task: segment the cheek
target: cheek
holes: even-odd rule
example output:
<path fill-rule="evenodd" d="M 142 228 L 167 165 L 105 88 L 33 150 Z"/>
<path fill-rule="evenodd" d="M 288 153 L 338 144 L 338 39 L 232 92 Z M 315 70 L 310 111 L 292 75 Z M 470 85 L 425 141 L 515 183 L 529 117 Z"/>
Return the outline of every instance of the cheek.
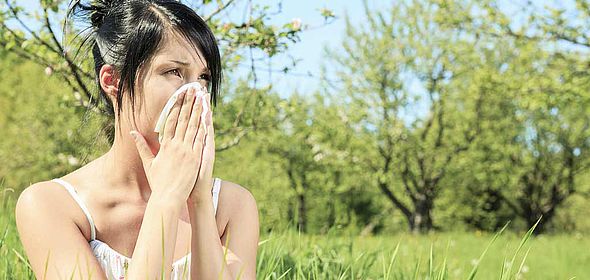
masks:
<path fill-rule="evenodd" d="M 144 130 L 148 139 L 149 139 L 152 149 L 153 153 L 155 148 L 156 152 L 159 148 L 159 143 L 158 139 L 159 137 L 158 133 L 154 131 L 159 117 L 162 109 L 167 101 L 165 98 L 158 97 L 147 101 L 146 99 L 146 109 L 145 116 L 142 118 Z"/>
<path fill-rule="evenodd" d="M 164 107 L 172 95 L 176 88 L 175 86 L 164 80 L 154 81 L 157 83 L 151 83 L 152 85 L 148 87 L 150 89 L 145 92 L 145 102 L 146 106 L 145 115 L 145 119 L 147 123 L 150 127 L 152 131 L 155 127 L 159 116 Z"/>
<path fill-rule="evenodd" d="M 153 153 L 155 154 L 159 151 L 160 145 L 158 139 L 159 137 L 158 133 L 154 132 L 158 119 L 164 107 L 169 99 L 179 86 L 168 80 L 161 78 L 152 78 L 146 85 L 146 87 L 143 93 L 144 99 L 144 107 L 141 118 L 143 130 L 147 141 Z"/>
<path fill-rule="evenodd" d="M 149 98 L 150 94 L 154 94 L 154 92 L 144 91 L 140 94 L 146 94 L 143 96 L 136 95 L 135 106 L 135 123 L 137 127 L 142 133 L 152 152 L 156 154 L 159 149 L 158 134 L 154 131 L 157 119 L 162 102 L 166 102 L 161 98 Z M 130 127 L 133 127 L 133 119 L 129 116 Z"/>
<path fill-rule="evenodd" d="M 156 125 L 157 119 L 159 113 L 154 110 L 150 109 L 146 114 L 143 118 L 142 123 L 145 138 L 152 150 L 152 152 L 157 152 L 159 149 L 158 133 L 154 131 Z"/>

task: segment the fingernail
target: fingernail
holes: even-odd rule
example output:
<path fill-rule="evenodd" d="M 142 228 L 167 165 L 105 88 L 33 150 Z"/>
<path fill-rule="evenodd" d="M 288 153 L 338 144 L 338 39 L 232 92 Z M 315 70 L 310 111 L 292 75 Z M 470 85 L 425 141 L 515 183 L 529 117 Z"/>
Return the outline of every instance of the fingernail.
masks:
<path fill-rule="evenodd" d="M 131 136 L 135 139 L 137 139 L 137 132 L 133 131 L 130 131 Z"/>

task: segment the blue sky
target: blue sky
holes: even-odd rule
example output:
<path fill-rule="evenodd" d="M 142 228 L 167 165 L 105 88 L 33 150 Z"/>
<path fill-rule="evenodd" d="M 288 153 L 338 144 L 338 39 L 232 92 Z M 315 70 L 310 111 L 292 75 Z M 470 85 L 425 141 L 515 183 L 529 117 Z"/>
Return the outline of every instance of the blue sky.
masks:
<path fill-rule="evenodd" d="M 281 13 L 273 16 L 270 22 L 276 25 L 281 25 L 291 21 L 296 18 L 300 19 L 303 26 L 310 28 L 301 32 L 299 42 L 291 45 L 287 52 L 271 58 L 270 62 L 272 70 L 269 75 L 267 64 L 261 66 L 257 76 L 260 84 L 272 82 L 275 89 L 283 96 L 298 91 L 304 94 L 312 92 L 317 89 L 319 85 L 320 65 L 325 62 L 324 55 L 324 47 L 337 48 L 344 38 L 345 27 L 344 16 L 346 12 L 354 23 L 361 23 L 364 15 L 362 0 L 349 1 L 337 0 L 295 0 L 277 1 L 267 0 L 265 1 L 253 1 L 260 4 L 272 6 L 271 11 L 278 11 L 278 2 L 282 3 Z M 337 18 L 326 24 L 320 13 L 320 8 L 327 8 L 333 11 Z M 287 75 L 280 72 L 283 67 L 291 65 L 293 58 L 299 61 Z M 249 62 L 238 70 L 245 72 L 249 70 Z"/>

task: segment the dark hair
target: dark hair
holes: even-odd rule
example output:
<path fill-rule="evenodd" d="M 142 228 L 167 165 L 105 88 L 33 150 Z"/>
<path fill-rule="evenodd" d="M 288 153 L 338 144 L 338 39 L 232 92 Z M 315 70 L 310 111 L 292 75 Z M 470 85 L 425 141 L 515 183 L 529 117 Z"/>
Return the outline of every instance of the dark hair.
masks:
<path fill-rule="evenodd" d="M 135 100 L 134 85 L 143 66 L 149 63 L 165 36 L 172 32 L 177 32 L 189 41 L 192 47 L 201 51 L 211 74 L 210 89 L 213 106 L 217 104 L 221 79 L 221 61 L 218 47 L 214 35 L 204 20 L 195 13 L 192 9 L 178 1 L 170 0 L 96 0 L 88 4 L 82 4 L 80 0 L 71 0 L 65 20 L 72 14 L 77 17 L 90 21 L 92 31 L 83 40 L 78 52 L 88 40 L 94 41 L 91 46 L 94 59 L 95 78 L 102 98 L 105 102 L 109 114 L 114 114 L 113 105 L 100 86 L 99 75 L 101 67 L 105 64 L 112 64 L 120 75 L 119 93 L 117 97 L 118 112 L 116 116 L 120 116 L 124 88 L 128 89 L 133 111 Z"/>

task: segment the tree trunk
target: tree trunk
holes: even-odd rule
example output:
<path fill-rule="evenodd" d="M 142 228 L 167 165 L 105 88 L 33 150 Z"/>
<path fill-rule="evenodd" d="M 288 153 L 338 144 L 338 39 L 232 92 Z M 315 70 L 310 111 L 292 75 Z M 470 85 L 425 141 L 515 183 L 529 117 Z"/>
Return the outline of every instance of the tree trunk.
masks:
<path fill-rule="evenodd" d="M 336 218 L 335 199 L 329 199 L 328 202 L 328 206 L 327 229 L 328 229 L 332 228 L 335 224 L 336 222 Z M 336 196 L 335 189 L 336 187 L 341 185 L 342 184 L 341 179 L 342 175 L 340 170 L 334 172 L 334 182 L 335 186 L 330 188 L 329 195 L 330 198 L 335 198 Z"/>
<path fill-rule="evenodd" d="M 527 230 L 533 227 L 537 221 L 539 222 L 536 227 L 532 234 L 536 235 L 544 233 L 547 229 L 547 226 L 550 222 L 554 216 L 556 207 L 558 207 L 559 204 L 549 206 L 545 211 L 540 209 L 530 210 L 525 212 L 526 216 L 523 217 L 526 221 L 528 227 Z M 532 208 L 532 205 L 528 205 L 527 208 Z M 539 221 L 539 217 L 541 220 Z"/>
<path fill-rule="evenodd" d="M 295 216 L 295 207 L 297 207 L 293 204 L 292 200 L 289 200 L 288 203 L 288 209 L 287 214 L 289 227 L 294 226 Z"/>
<path fill-rule="evenodd" d="M 415 205 L 415 209 L 410 219 L 410 228 L 411 232 L 415 234 L 422 233 L 426 233 L 433 229 L 432 217 L 431 214 L 433 206 L 432 199 L 426 197 L 422 198 L 416 200 Z"/>
<path fill-rule="evenodd" d="M 301 232 L 306 233 L 307 228 L 306 209 L 306 204 L 304 193 L 303 195 L 302 193 L 297 195 L 298 201 L 298 228 Z"/>
<path fill-rule="evenodd" d="M 327 203 L 327 208 L 328 214 L 326 223 L 324 228 L 322 232 L 326 232 L 333 227 L 334 227 L 336 220 L 336 214 L 335 203 L 333 199 L 329 199 Z M 332 189 L 330 192 L 330 197 L 335 197 L 335 193 Z"/>

